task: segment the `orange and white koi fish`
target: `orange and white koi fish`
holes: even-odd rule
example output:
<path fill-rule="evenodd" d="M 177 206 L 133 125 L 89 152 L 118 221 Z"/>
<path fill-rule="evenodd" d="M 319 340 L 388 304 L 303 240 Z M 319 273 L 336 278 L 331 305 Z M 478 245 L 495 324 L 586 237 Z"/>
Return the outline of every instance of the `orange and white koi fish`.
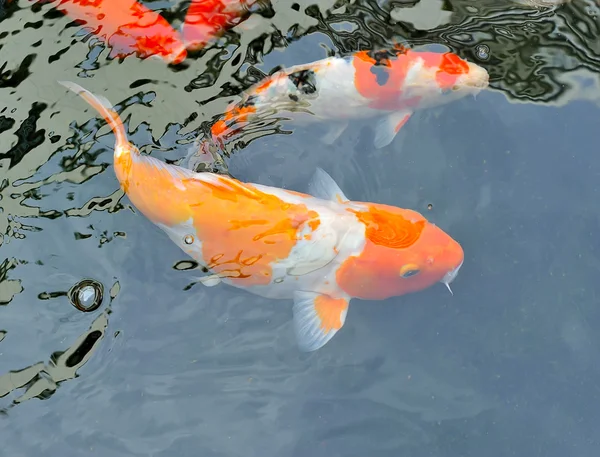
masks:
<path fill-rule="evenodd" d="M 241 101 L 230 106 L 222 118 L 212 125 L 211 132 L 213 142 L 223 146 L 230 135 L 238 133 L 262 113 L 285 110 L 293 113 L 295 122 L 313 122 L 332 121 L 330 130 L 323 138 L 324 143 L 332 144 L 346 128 L 350 120 L 357 119 L 378 118 L 374 142 L 377 149 L 388 145 L 416 110 L 437 106 L 456 100 L 470 94 L 475 95 L 488 86 L 490 77 L 485 69 L 452 53 L 420 52 L 398 46 L 392 51 L 362 51 L 346 57 L 333 57 L 281 70 L 253 86 L 243 94 Z"/>
<path fill-rule="evenodd" d="M 59 0 L 53 2 L 56 9 L 84 25 L 91 28 L 95 34 L 103 39 L 110 48 L 110 58 L 121 58 L 134 54 L 141 58 L 156 56 L 162 58 L 169 63 L 178 64 L 188 56 L 182 39 L 177 31 L 158 13 L 133 0 Z M 44 4 L 49 0 L 41 0 Z"/>
<path fill-rule="evenodd" d="M 374 203 L 350 201 L 326 172 L 319 168 L 311 181 L 312 195 L 251 183 L 244 183 L 226 176 L 209 173 L 198 173 L 143 155 L 127 140 L 125 128 L 110 104 L 72 82 L 60 83 L 78 94 L 101 114 L 115 133 L 114 169 L 121 186 L 133 204 L 149 219 L 164 231 L 178 247 L 208 269 L 211 274 L 199 280 L 208 287 L 223 282 L 266 298 L 293 299 L 293 321 L 299 348 L 313 352 L 325 344 L 343 327 L 351 298 L 378 300 L 421 290 L 439 282 L 449 287 L 463 263 L 464 253 L 459 243 L 415 211 Z"/>
<path fill-rule="evenodd" d="M 224 33 L 228 29 L 242 22 L 251 12 L 253 7 L 260 0 L 192 0 L 187 12 L 181 29 L 186 48 L 193 51 L 201 49 Z"/>

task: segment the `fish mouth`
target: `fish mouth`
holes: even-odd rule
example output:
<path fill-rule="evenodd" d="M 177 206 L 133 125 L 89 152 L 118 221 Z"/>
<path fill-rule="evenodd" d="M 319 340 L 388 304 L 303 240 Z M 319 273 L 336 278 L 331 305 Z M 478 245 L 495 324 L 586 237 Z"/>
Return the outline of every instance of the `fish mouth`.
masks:
<path fill-rule="evenodd" d="M 454 280 L 458 274 L 458 273 L 464 262 L 464 259 L 458 266 L 451 270 L 446 273 L 440 282 L 446 286 L 452 295 L 453 295 L 450 285 Z"/>
<path fill-rule="evenodd" d="M 469 71 L 467 75 L 465 75 L 463 82 L 464 85 L 475 89 L 486 89 L 489 85 L 489 73 L 482 67 L 473 63 L 469 63 Z"/>

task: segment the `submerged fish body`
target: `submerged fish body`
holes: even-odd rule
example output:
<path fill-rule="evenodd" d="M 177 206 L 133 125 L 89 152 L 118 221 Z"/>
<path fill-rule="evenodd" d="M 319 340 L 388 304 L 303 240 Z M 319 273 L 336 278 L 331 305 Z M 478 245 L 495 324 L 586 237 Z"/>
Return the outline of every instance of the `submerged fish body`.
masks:
<path fill-rule="evenodd" d="M 300 122 L 312 122 L 331 121 L 330 131 L 322 138 L 327 143 L 331 143 L 345 130 L 350 120 L 377 118 L 375 145 L 378 149 L 389 144 L 415 111 L 448 103 L 468 95 L 475 95 L 488 86 L 489 76 L 485 69 L 452 53 L 420 52 L 398 47 L 393 51 L 362 51 L 346 57 L 332 57 L 311 63 L 280 70 L 245 92 L 241 101 L 230 106 L 224 116 L 213 125 L 211 133 L 215 142 L 224 144 L 223 138 L 240 131 L 255 118 L 265 112 L 286 110 L 291 113 L 303 113 L 293 118 Z"/>
<path fill-rule="evenodd" d="M 111 50 L 109 56 L 121 58 L 134 54 L 141 58 L 158 57 L 171 64 L 178 64 L 187 58 L 187 50 L 197 51 L 212 42 L 230 28 L 240 23 L 248 17 L 256 3 L 267 0 L 192 0 L 186 13 L 182 27 L 182 32 L 176 31 L 162 15 L 148 8 L 136 0 L 95 0 L 91 1 L 71 0 L 29 0 L 45 3 L 52 3 L 55 8 L 90 29 L 107 43 Z"/>
<path fill-rule="evenodd" d="M 50 3 L 59 11 L 92 30 L 95 34 L 103 39 L 111 49 L 110 56 L 121 58 L 134 54 L 142 58 L 153 56 L 162 58 L 169 63 L 177 64 L 183 61 L 187 55 L 184 43 L 180 36 L 160 14 L 146 7 L 142 4 L 134 0 L 96 0 L 92 1 L 68 0 L 40 0 L 44 3 Z"/>
<path fill-rule="evenodd" d="M 343 326 L 351 298 L 383 299 L 421 290 L 439 282 L 448 285 L 455 277 L 463 262 L 463 250 L 455 240 L 415 211 L 374 203 L 350 201 L 326 172 L 318 168 L 311 182 L 311 194 L 239 181 L 230 177 L 209 173 L 197 173 L 141 154 L 127 139 L 123 125 L 107 100 L 100 99 L 74 83 L 62 82 L 65 86 L 80 95 L 97 110 L 111 126 L 116 138 L 114 161 L 115 173 L 123 189 L 135 207 L 166 233 L 177 246 L 208 269 L 211 274 L 200 279 L 205 286 L 212 286 L 222 282 L 263 297 L 293 300 L 294 327 L 300 349 L 312 352 L 327 343 Z"/>
<path fill-rule="evenodd" d="M 221 35 L 228 29 L 242 22 L 250 13 L 254 5 L 262 0 L 192 0 L 186 14 L 182 28 L 182 33 L 184 41 L 188 50 L 196 51 L 205 47 L 209 43 Z"/>

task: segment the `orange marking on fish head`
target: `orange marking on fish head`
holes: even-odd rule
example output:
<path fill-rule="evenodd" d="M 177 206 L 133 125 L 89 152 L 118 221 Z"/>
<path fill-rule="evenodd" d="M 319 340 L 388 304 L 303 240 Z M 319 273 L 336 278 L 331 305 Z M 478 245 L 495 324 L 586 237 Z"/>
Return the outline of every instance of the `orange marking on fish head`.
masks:
<path fill-rule="evenodd" d="M 421 290 L 443 280 L 446 274 L 462 264 L 463 251 L 460 245 L 442 230 L 430 223 L 418 212 L 385 205 L 366 203 L 366 211 L 347 210 L 355 213 L 358 220 L 364 224 L 366 241 L 363 251 L 357 256 L 352 256 L 341 265 L 336 275 L 338 283 L 345 292 L 354 297 L 366 299 L 383 299 Z"/>
<path fill-rule="evenodd" d="M 464 59 L 453 53 L 448 52 L 444 53 L 423 52 L 421 55 L 427 68 L 434 70 L 435 80 L 438 86 L 443 90 L 456 90 L 471 87 L 475 89 L 480 89 L 487 86 L 489 77 L 486 70 L 479 66 Z"/>
<path fill-rule="evenodd" d="M 267 285 L 272 279 L 272 264 L 287 258 L 300 237 L 305 224 L 314 225 L 319 214 L 308 209 L 305 205 L 286 202 L 274 195 L 260 190 L 249 184 L 244 184 L 230 178 L 219 176 L 218 183 L 206 183 L 206 187 L 210 189 L 210 196 L 204 199 L 192 208 L 195 229 L 203 243 L 203 256 L 208 266 L 214 273 L 228 276 L 233 283 L 241 285 Z M 231 275 L 232 270 L 238 272 L 235 276 Z"/>
<path fill-rule="evenodd" d="M 320 328 L 326 333 L 332 330 L 339 330 L 342 326 L 342 313 L 346 311 L 348 307 L 348 302 L 342 298 L 337 299 L 322 295 L 315 297 L 314 304 L 315 311 L 321 322 Z"/>

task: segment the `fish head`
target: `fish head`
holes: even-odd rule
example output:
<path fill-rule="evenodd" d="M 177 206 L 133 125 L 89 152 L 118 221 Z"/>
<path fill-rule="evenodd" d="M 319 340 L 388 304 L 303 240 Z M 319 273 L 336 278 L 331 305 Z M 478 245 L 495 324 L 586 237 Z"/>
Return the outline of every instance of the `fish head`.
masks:
<path fill-rule="evenodd" d="M 357 211 L 356 215 L 359 221 L 365 224 L 365 244 L 361 253 L 342 264 L 338 273 L 338 284 L 351 296 L 366 299 L 382 299 L 422 290 L 438 283 L 444 283 L 449 289 L 449 284 L 455 279 L 463 263 L 464 253 L 460 244 L 444 231 L 426 219 L 419 213 L 414 211 L 381 204 L 368 204 L 367 211 Z"/>
<path fill-rule="evenodd" d="M 489 86 L 489 74 L 484 68 L 472 62 L 466 60 L 453 53 L 415 52 L 411 57 L 403 84 L 402 92 L 406 98 L 415 98 L 421 108 L 431 107 L 447 103 L 464 97 L 468 95 L 475 95 Z"/>

